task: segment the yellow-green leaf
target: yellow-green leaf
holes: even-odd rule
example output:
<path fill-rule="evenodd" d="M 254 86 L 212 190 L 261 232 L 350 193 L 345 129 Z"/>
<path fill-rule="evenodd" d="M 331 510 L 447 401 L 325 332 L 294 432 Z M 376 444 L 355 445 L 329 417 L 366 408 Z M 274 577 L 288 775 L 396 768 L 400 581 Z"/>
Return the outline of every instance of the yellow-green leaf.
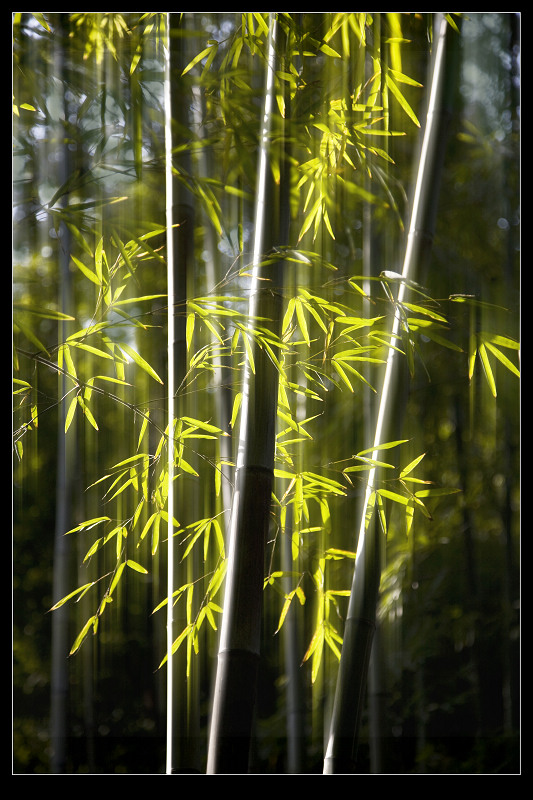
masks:
<path fill-rule="evenodd" d="M 129 355 L 133 361 L 159 383 L 163 384 L 162 380 L 155 371 L 145 359 L 131 347 L 124 343 L 120 343 L 120 349 Z"/>
<path fill-rule="evenodd" d="M 127 559 L 125 563 L 130 568 L 142 574 L 148 574 L 148 570 L 141 565 L 134 561 L 130 559 Z"/>
<path fill-rule="evenodd" d="M 66 415 L 65 424 L 65 433 L 67 432 L 73 420 L 77 405 L 78 405 L 78 400 L 75 396 L 71 401 Z"/>
<path fill-rule="evenodd" d="M 425 456 L 425 454 L 422 454 L 409 463 L 405 468 L 403 468 L 400 474 L 400 479 L 404 477 L 410 473 L 420 462 Z"/>
<path fill-rule="evenodd" d="M 80 632 L 77 637 L 70 651 L 70 655 L 72 655 L 78 651 L 91 628 L 96 626 L 98 619 L 97 615 L 94 615 L 89 618 Z"/>
<path fill-rule="evenodd" d="M 62 606 L 72 598 L 76 596 L 86 592 L 90 587 L 94 585 L 94 581 L 89 583 L 88 583 L 81 586 L 61 599 L 51 607 L 50 611 L 56 610 Z"/>
<path fill-rule="evenodd" d="M 495 398 L 497 395 L 496 385 L 493 372 L 490 363 L 485 345 L 486 344 L 481 343 L 478 348 L 479 353 L 486 377 L 488 383 L 492 394 Z"/>

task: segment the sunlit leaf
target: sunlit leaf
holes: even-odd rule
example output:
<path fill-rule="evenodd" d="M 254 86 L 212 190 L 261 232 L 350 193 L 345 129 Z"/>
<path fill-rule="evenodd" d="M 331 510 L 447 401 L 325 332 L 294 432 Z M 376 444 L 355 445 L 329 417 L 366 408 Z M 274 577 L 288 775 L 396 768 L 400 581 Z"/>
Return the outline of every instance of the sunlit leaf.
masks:
<path fill-rule="evenodd" d="M 416 115 L 405 97 L 400 90 L 395 82 L 392 78 L 391 73 L 393 71 L 388 71 L 385 76 L 387 86 L 405 112 L 418 128 L 420 124 Z"/>
<path fill-rule="evenodd" d="M 78 398 L 74 397 L 71 401 L 66 415 L 64 429 L 66 434 L 70 426 L 74 417 L 76 409 L 78 405 Z"/>
<path fill-rule="evenodd" d="M 486 348 L 484 343 L 480 343 L 478 347 L 478 351 L 491 392 L 495 398 L 497 395 L 496 383 L 495 381 L 493 372 L 491 367 Z"/>
<path fill-rule="evenodd" d="M 162 380 L 151 366 L 134 349 L 128 345 L 124 343 L 120 343 L 120 348 L 126 353 L 130 356 L 133 361 L 150 375 L 154 379 L 161 384 L 163 384 Z"/>
<path fill-rule="evenodd" d="M 415 467 L 420 463 L 425 456 L 425 454 L 422 454 L 410 462 L 407 466 L 403 468 L 400 474 L 400 479 L 403 478 L 411 472 L 412 472 Z"/>
<path fill-rule="evenodd" d="M 92 627 L 94 629 L 98 619 L 97 615 L 92 615 L 87 621 L 76 638 L 72 647 L 70 651 L 70 655 L 74 654 L 78 651 Z"/>
<path fill-rule="evenodd" d="M 71 254 L 71 257 L 75 264 L 82 273 L 92 282 L 97 286 L 101 288 L 101 281 L 95 273 L 89 268 L 81 262 L 78 258 Z"/>
<path fill-rule="evenodd" d="M 93 581 L 79 587 L 75 590 L 64 597 L 52 606 L 50 610 L 51 611 L 58 609 L 71 599 L 83 594 L 96 583 Z"/>
<path fill-rule="evenodd" d="M 520 372 L 518 368 L 496 347 L 491 342 L 487 341 L 485 343 L 486 348 L 508 369 L 514 374 L 518 377 L 520 377 Z"/>

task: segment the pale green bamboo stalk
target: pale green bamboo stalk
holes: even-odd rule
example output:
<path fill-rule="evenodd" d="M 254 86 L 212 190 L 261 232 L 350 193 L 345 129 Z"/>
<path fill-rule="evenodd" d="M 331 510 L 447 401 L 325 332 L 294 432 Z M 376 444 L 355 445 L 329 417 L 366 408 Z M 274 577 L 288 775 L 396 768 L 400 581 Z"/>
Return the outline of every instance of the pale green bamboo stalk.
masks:
<path fill-rule="evenodd" d="M 324 762 L 324 774 L 335 774 L 354 771 L 358 732 L 365 692 L 379 590 L 383 541 L 374 513 L 371 524 L 367 523 L 366 515 L 371 497 L 376 488 L 376 468 L 369 471 L 360 521 L 353 581 L 346 622 L 329 737 Z M 445 17 L 439 14 L 435 20 L 434 31 L 435 51 L 426 122 L 419 160 L 403 267 L 398 287 L 392 333 L 391 344 L 400 337 L 400 314 L 397 306 L 403 301 L 407 286 L 427 245 L 425 233 L 429 208 L 433 208 L 435 188 L 435 165 L 438 145 L 442 145 L 439 127 L 442 94 L 446 77 L 446 39 L 447 23 Z M 392 408 L 396 361 L 396 352 L 391 346 L 387 359 L 374 435 L 372 459 L 379 459 L 378 446 L 382 444 Z"/>
<path fill-rule="evenodd" d="M 277 408 L 278 375 L 266 352 L 254 345 L 255 374 L 249 359 L 246 364 L 232 511 L 225 594 L 210 731 L 207 774 L 247 772 L 253 719 L 260 647 L 265 544 L 270 518 Z M 261 262 L 274 245 L 285 244 L 276 232 L 279 216 L 269 163 L 269 134 L 273 110 L 276 33 L 276 16 L 270 14 L 266 77 L 257 180 L 252 283 L 250 292 L 249 315 L 252 326 L 258 318 L 271 321 L 276 331 L 281 318 L 281 297 L 279 293 L 281 270 L 279 262 L 268 268 L 268 282 L 264 281 L 266 271 Z"/>
<path fill-rule="evenodd" d="M 171 83 L 170 66 L 170 13 L 166 13 L 166 31 L 164 92 L 165 110 L 165 166 L 166 212 L 167 278 L 167 409 L 168 439 L 168 481 L 169 489 L 167 503 L 168 517 L 167 546 L 167 695 L 166 760 L 166 773 L 171 775 L 173 762 L 173 707 L 174 701 L 172 644 L 174 640 L 173 623 L 174 558 L 174 533 L 172 521 L 174 517 L 174 494 L 172 490 L 174 478 L 174 450 L 172 442 L 171 429 L 175 415 L 174 407 L 175 397 L 174 352 L 174 326 L 175 304 L 173 230 L 172 134 L 171 125 L 171 100 L 170 91 Z"/>

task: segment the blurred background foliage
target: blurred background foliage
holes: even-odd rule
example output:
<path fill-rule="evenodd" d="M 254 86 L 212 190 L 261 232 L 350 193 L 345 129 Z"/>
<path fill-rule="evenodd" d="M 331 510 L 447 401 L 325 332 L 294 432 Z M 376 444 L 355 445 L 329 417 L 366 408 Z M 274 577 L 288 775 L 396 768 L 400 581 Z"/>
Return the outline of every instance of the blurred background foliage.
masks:
<path fill-rule="evenodd" d="M 86 262 L 103 236 L 109 265 L 119 262 L 120 246 L 153 232 L 132 255 L 133 275 L 122 261 L 123 299 L 153 294 L 152 301 L 115 308 L 110 339 L 142 344 L 142 353 L 159 375 L 165 372 L 165 299 L 164 229 L 165 201 L 162 15 L 149 13 L 38 13 L 13 14 L 13 91 L 14 95 L 13 226 L 14 376 L 33 387 L 15 396 L 13 429 L 23 455 L 15 448 L 13 475 L 13 773 L 37 774 L 50 772 L 50 727 L 53 581 L 61 391 L 57 373 L 33 357 L 38 352 L 53 361 L 60 341 L 92 319 L 99 288 L 70 266 L 69 323 L 54 318 L 65 286 L 60 268 L 62 246 Z M 462 490 L 432 505 L 432 522 L 421 517 L 408 539 L 392 507 L 379 621 L 360 750 L 361 772 L 422 773 L 517 773 L 519 769 L 519 383 L 501 364 L 494 365 L 499 396 L 493 397 L 479 364 L 469 381 L 467 358 L 425 342 L 425 370 L 418 368 L 402 399 L 401 437 L 410 440 L 401 463 L 425 452 L 424 477 Z M 421 281 L 446 307 L 452 337 L 466 351 L 471 330 L 486 330 L 519 339 L 519 137 L 520 133 L 519 14 L 487 11 L 466 15 L 462 24 L 462 66 L 442 180 L 431 263 Z M 183 151 L 192 157 L 191 171 L 180 175 L 199 203 L 193 241 L 196 267 L 188 288 L 190 298 L 208 293 L 218 283 L 221 294 L 244 295 L 246 284 L 237 275 L 249 248 L 262 70 L 259 21 L 245 48 L 239 36 L 240 12 L 187 12 L 185 26 L 190 58 L 208 48 L 209 70 L 191 69 L 187 79 L 195 97 L 196 124 L 182 133 Z M 164 647 L 164 619 L 151 611 L 164 597 L 164 559 L 160 551 L 150 560 L 148 542 L 144 554 L 149 576 L 131 580 L 78 654 L 68 658 L 67 773 L 159 773 L 164 762 L 164 674 L 157 670 Z M 164 389 L 131 363 L 125 373 L 135 386 L 115 391 L 130 406 L 100 395 L 94 402 L 98 431 L 77 419 L 68 435 L 76 444 L 69 480 L 71 526 L 102 513 L 100 486 L 87 489 L 115 463 L 135 453 L 141 420 L 132 410 L 150 410 L 151 420 L 164 424 Z M 392 165 L 371 162 L 382 179 L 373 182 L 372 230 L 378 268 L 398 269 L 419 131 L 392 102 L 390 128 L 407 134 L 387 141 Z M 317 272 L 298 284 L 337 303 L 354 302 L 345 278 L 362 273 L 368 208 L 349 186 L 328 196 L 335 241 L 321 225 L 315 242 L 308 232 L 301 242 L 337 267 L 337 273 Z M 284 643 L 276 631 L 281 607 L 279 596 L 265 589 L 265 639 L 252 767 L 255 773 L 287 772 Z M 366 447 L 359 391 L 331 393 L 305 468 L 315 471 Z M 337 659 L 326 650 L 318 679 L 311 684 L 309 661 L 303 664 L 305 745 L 302 772 L 322 772 L 324 729 L 335 683 Z M 293 114 L 296 157 L 306 150 L 305 123 L 332 96 L 358 57 L 355 50 L 340 65 L 327 57 L 306 60 Z M 429 14 L 401 14 L 403 71 L 425 85 L 428 57 Z M 356 496 L 330 501 L 329 546 L 354 550 Z M 199 761 L 203 760 L 216 635 L 206 636 L 199 655 Z M 81 567 L 90 540 L 73 540 L 67 555 L 70 591 L 112 567 L 105 552 Z M 211 479 L 186 484 L 190 505 L 179 519 L 185 525 L 220 508 Z M 187 402 L 198 419 L 211 418 L 215 388 L 209 371 L 187 386 Z M 297 22 L 313 41 L 322 42 L 335 14 L 303 13 Z M 67 611 L 68 649 L 92 609 L 85 597 Z M 342 559 L 329 562 L 329 587 L 349 587 L 352 564 Z M 309 602 L 302 611 L 301 658 L 313 633 L 314 613 Z M 423 119 L 424 90 L 410 85 L 404 90 L 414 111 Z M 295 228 L 304 224 L 300 196 L 293 184 Z M 445 302 L 453 293 L 477 298 L 483 305 Z M 112 513 L 119 517 L 132 513 L 122 495 Z M 343 598 L 339 598 L 336 627 L 342 631 Z M 208 341 L 206 326 L 195 341 L 198 348 Z M 157 429 L 149 431 L 152 451 L 160 437 Z M 50 311 L 50 319 L 31 312 L 35 306 Z M 89 355 L 80 368 L 96 374 Z M 38 409 L 38 425 L 31 424 L 31 406 Z M 383 40 L 394 36 L 383 19 Z M 342 48 L 341 33 L 328 44 Z"/>

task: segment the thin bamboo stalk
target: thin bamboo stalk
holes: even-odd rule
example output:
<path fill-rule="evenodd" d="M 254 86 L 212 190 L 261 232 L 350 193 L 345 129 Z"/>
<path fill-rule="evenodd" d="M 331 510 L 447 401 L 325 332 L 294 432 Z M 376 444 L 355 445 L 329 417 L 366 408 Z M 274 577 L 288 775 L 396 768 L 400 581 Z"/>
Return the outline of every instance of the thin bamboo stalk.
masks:
<path fill-rule="evenodd" d="M 188 675 L 186 647 L 172 653 L 173 642 L 187 623 L 186 614 L 176 615 L 172 608 L 172 596 L 175 589 L 190 580 L 191 560 L 181 562 L 173 544 L 175 511 L 182 506 L 183 481 L 175 484 L 175 422 L 184 412 L 183 390 L 187 367 L 186 324 L 186 308 L 193 256 L 194 214 L 194 200 L 182 176 L 190 174 L 190 154 L 188 150 L 176 154 L 176 149 L 190 130 L 192 95 L 183 82 L 182 72 L 187 61 L 186 44 L 186 18 L 177 13 L 167 15 L 168 34 L 165 85 L 165 110 L 167 266 L 168 296 L 167 333 L 168 388 L 167 393 L 168 417 L 168 498 L 167 645 L 167 772 L 197 771 L 194 735 L 198 715 L 195 709 L 197 697 L 194 668 Z"/>
<path fill-rule="evenodd" d="M 173 487 L 174 475 L 174 450 L 171 444 L 170 429 L 174 419 L 175 378 L 174 369 L 174 331 L 175 297 L 174 274 L 173 203 L 172 153 L 171 107 L 170 13 L 166 17 L 165 79 L 164 83 L 165 117 L 165 163 L 167 259 L 167 415 L 169 430 L 168 459 L 168 479 L 169 487 Z M 173 732 L 174 728 L 173 711 L 173 698 L 174 694 L 172 660 L 172 648 L 174 639 L 173 622 L 174 552 L 173 520 L 174 516 L 174 492 L 169 490 L 167 499 L 168 519 L 167 580 L 167 692 L 166 773 L 171 775 L 173 762 Z"/>
<path fill-rule="evenodd" d="M 360 722 L 365 695 L 369 661 L 374 631 L 381 572 L 380 564 L 383 546 L 382 533 L 374 515 L 369 525 L 366 518 L 369 501 L 377 485 L 375 468 L 369 471 L 360 523 L 353 580 L 346 622 L 329 735 L 324 763 L 324 774 L 354 773 Z M 405 295 L 407 284 L 428 252 L 429 233 L 434 216 L 428 212 L 434 210 L 436 195 L 435 178 L 443 156 L 444 139 L 441 134 L 441 101 L 449 70 L 454 64 L 453 59 L 446 59 L 447 21 L 440 13 L 435 20 L 435 46 L 433 66 L 425 128 L 419 160 L 403 267 L 398 287 L 391 341 L 395 341 L 400 336 L 400 316 L 398 308 Z M 379 459 L 378 446 L 384 442 L 394 397 L 394 389 L 397 376 L 396 351 L 391 348 L 388 355 L 378 410 L 373 445 L 372 459 Z"/>
<path fill-rule="evenodd" d="M 53 598 L 54 602 L 65 596 L 68 590 L 70 555 L 70 540 L 64 533 L 69 529 L 72 512 L 72 488 L 76 447 L 76 435 L 74 427 L 65 433 L 66 410 L 71 396 L 67 394 L 70 384 L 65 374 L 60 371 L 58 379 L 59 403 L 58 420 L 56 504 L 53 573 Z M 69 689 L 69 671 L 67 658 L 69 629 L 69 613 L 66 606 L 57 610 L 52 619 L 51 711 L 50 716 L 51 756 L 51 773 L 56 774 L 64 773 L 67 759 L 67 716 Z M 70 233 L 63 224 L 60 230 L 58 259 L 59 265 L 59 310 L 69 315 L 72 310 L 72 282 L 69 265 L 70 257 Z M 55 55 L 55 74 L 61 79 L 65 79 L 67 68 L 65 50 L 68 35 L 67 24 L 64 15 L 58 14 L 59 35 Z M 64 185 L 68 177 L 71 159 L 68 148 L 64 143 L 59 164 L 58 185 Z M 59 322 L 59 343 L 66 339 L 66 323 Z M 61 131 L 57 135 L 61 141 Z"/>

